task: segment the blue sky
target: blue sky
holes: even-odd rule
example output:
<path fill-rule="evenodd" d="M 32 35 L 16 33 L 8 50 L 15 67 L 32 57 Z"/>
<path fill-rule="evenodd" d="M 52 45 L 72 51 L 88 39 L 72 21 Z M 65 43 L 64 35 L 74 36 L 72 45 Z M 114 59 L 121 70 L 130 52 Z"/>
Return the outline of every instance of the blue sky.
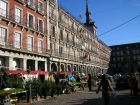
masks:
<path fill-rule="evenodd" d="M 98 26 L 97 31 L 98 35 L 99 35 L 117 26 L 134 17 L 140 14 L 140 0 L 88 0 L 89 4 L 89 8 L 91 12 L 92 20 L 96 22 L 97 28 Z M 101 36 L 99 38 L 109 46 L 114 45 L 129 43 L 131 43 L 140 42 L 140 16 L 139 17 L 125 25 L 111 32 Z M 82 21 L 85 22 L 85 18 L 86 0 L 59 0 L 59 3 L 64 7 L 70 11 L 72 15 L 78 18 L 80 14 L 82 17 Z"/>

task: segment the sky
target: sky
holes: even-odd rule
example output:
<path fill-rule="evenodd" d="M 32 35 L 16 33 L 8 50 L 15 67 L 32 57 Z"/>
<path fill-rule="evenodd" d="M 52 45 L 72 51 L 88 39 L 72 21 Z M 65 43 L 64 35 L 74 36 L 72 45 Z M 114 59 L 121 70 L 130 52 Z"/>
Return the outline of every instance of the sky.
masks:
<path fill-rule="evenodd" d="M 100 39 L 109 46 L 116 45 L 131 43 L 140 42 L 140 16 L 126 24 L 121 27 L 117 28 L 117 29 L 110 32 L 106 34 L 102 35 L 101 34 L 127 21 L 135 17 L 136 16 L 140 15 L 140 0 L 88 0 L 89 4 L 89 9 L 91 13 L 92 22 L 93 21 L 95 21 L 97 28 L 97 37 L 98 35 L 100 36 L 99 39 Z M 80 14 L 82 17 L 82 21 L 84 24 L 85 20 L 86 2 L 86 0 L 58 0 L 59 4 L 61 5 L 66 9 L 74 16 L 77 18 L 79 18 Z"/>

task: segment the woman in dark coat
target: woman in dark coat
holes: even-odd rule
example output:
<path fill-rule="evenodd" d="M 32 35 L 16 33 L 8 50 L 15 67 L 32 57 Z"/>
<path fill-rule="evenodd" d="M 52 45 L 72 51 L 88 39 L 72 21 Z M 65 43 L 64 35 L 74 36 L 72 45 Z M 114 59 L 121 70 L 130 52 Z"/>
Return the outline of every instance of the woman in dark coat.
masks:
<path fill-rule="evenodd" d="M 92 75 L 88 74 L 88 79 L 87 83 L 88 81 L 88 87 L 90 92 L 92 89 L 92 85 L 91 76 Z"/>
<path fill-rule="evenodd" d="M 110 90 L 114 90 L 113 89 L 110 83 L 110 82 L 107 78 L 105 74 L 103 76 L 102 74 L 101 81 L 98 88 L 96 92 L 98 94 L 99 91 L 102 85 L 102 97 L 104 101 L 105 105 L 108 105 L 110 96 L 110 92 L 109 94 Z"/>

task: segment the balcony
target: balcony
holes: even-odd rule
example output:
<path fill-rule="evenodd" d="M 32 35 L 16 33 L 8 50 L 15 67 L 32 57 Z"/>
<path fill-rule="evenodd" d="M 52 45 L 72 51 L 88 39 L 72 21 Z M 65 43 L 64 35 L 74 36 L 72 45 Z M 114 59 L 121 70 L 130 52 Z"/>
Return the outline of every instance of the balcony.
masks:
<path fill-rule="evenodd" d="M 33 30 L 34 30 L 34 23 L 33 22 L 29 22 L 28 20 L 27 25 L 27 27 Z"/>
<path fill-rule="evenodd" d="M 59 19 L 58 23 L 64 27 L 66 26 L 66 22 L 64 20 L 60 19 Z"/>
<path fill-rule="evenodd" d="M 23 0 L 14 0 L 16 1 L 20 3 L 20 4 L 24 4 L 26 2 Z"/>
<path fill-rule="evenodd" d="M 37 12 L 42 15 L 44 15 L 44 12 L 43 7 L 39 7 L 39 5 L 37 5 L 36 8 L 37 8 Z"/>
<path fill-rule="evenodd" d="M 56 4 L 56 0 L 50 0 L 48 1 L 54 4 Z"/>
<path fill-rule="evenodd" d="M 6 39 L 0 36 L 0 46 L 5 46 L 6 42 L 4 39 Z"/>
<path fill-rule="evenodd" d="M 57 19 L 57 16 L 54 14 L 50 12 L 49 15 L 50 19 L 54 21 L 58 20 Z"/>
<path fill-rule="evenodd" d="M 37 54 L 41 55 L 46 56 L 46 54 L 50 53 L 48 52 L 47 52 L 46 48 L 39 48 L 41 47 L 35 48 L 36 47 L 30 44 L 26 44 L 26 46 L 24 46 L 19 42 L 21 41 L 15 41 L 14 43 L 10 43 L 5 41 L 0 40 L 0 48 L 3 49 L 9 50 L 17 52 L 27 53 L 34 54 L 39 55 Z"/>
<path fill-rule="evenodd" d="M 31 0 L 27 0 L 26 3 L 29 8 L 33 10 L 36 10 L 35 4 L 36 3 Z"/>
<path fill-rule="evenodd" d="M 19 49 L 21 49 L 22 48 L 21 41 L 14 41 L 14 48 Z"/>
<path fill-rule="evenodd" d="M 15 15 L 14 19 L 13 17 L 13 21 L 14 21 L 19 24 L 23 25 L 23 18 L 20 17 Z M 12 18 L 11 19 L 12 21 Z"/>
<path fill-rule="evenodd" d="M 39 26 L 37 23 L 36 28 L 37 33 L 43 34 L 44 36 L 45 33 L 43 29 L 43 26 Z"/>
<path fill-rule="evenodd" d="M 43 47 L 38 47 L 38 53 L 42 53 L 43 51 Z"/>
<path fill-rule="evenodd" d="M 59 50 L 57 49 L 51 49 L 50 54 L 50 56 L 59 56 Z"/>
<path fill-rule="evenodd" d="M 50 38 L 51 40 L 55 39 L 56 41 L 56 32 L 50 32 Z"/>

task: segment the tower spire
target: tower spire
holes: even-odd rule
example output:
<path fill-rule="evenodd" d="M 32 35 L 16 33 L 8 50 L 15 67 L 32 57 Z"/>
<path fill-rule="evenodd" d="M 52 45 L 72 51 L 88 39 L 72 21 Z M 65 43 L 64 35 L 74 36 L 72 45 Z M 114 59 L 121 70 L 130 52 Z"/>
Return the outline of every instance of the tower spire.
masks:
<path fill-rule="evenodd" d="M 86 0 L 86 23 L 84 24 L 89 25 L 90 25 L 91 21 L 91 17 L 90 16 L 91 14 L 89 10 L 88 4 L 88 0 Z"/>

